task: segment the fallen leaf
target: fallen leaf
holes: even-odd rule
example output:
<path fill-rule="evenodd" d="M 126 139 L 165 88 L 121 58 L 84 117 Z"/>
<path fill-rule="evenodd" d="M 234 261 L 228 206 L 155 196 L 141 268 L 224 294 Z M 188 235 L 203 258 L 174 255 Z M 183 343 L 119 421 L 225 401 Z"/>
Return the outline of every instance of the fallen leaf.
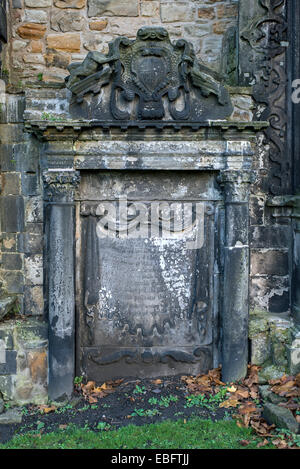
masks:
<path fill-rule="evenodd" d="M 43 405 L 39 406 L 40 411 L 45 414 L 47 414 L 53 412 L 57 409 L 57 407 L 53 405 L 51 406 L 50 406 Z"/>
<path fill-rule="evenodd" d="M 221 408 L 227 408 L 236 407 L 241 403 L 236 399 L 234 399 L 230 398 L 222 402 L 219 406 Z"/>
<path fill-rule="evenodd" d="M 239 410 L 239 414 L 243 415 L 245 414 L 249 414 L 258 412 L 258 410 L 255 404 L 250 401 L 240 406 Z"/>
<path fill-rule="evenodd" d="M 66 424 L 61 424 L 60 426 L 59 424 L 59 429 L 63 430 L 67 428 L 69 426 Z"/>
<path fill-rule="evenodd" d="M 260 448 L 265 446 L 269 444 L 269 441 L 266 439 L 262 441 L 263 442 L 258 443 L 257 448 Z"/>
<path fill-rule="evenodd" d="M 238 389 L 234 386 L 232 386 L 228 388 L 227 391 L 231 393 L 235 393 L 237 390 Z"/>
<path fill-rule="evenodd" d="M 241 440 L 240 443 L 243 447 L 244 445 L 244 447 L 249 445 L 251 443 L 247 440 Z"/>
<path fill-rule="evenodd" d="M 155 379 L 157 380 L 153 380 L 152 383 L 156 385 L 162 384 L 162 380 L 160 379 Z"/>

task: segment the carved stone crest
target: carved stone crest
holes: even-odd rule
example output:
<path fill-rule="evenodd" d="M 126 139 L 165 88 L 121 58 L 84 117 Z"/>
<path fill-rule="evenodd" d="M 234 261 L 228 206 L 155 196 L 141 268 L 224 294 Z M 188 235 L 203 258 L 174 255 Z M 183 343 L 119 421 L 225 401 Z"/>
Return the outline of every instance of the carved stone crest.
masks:
<path fill-rule="evenodd" d="M 171 43 L 168 32 L 160 27 L 143 27 L 138 31 L 136 40 L 130 40 L 125 37 L 119 37 L 109 45 L 109 53 L 105 55 L 96 51 L 90 52 L 81 64 L 73 64 L 69 66 L 70 75 L 66 80 L 66 85 L 71 91 L 73 95 L 71 110 L 74 116 L 84 118 L 105 121 L 150 121 L 157 120 L 190 121 L 197 122 L 215 118 L 220 119 L 227 117 L 232 112 L 232 108 L 229 95 L 219 76 L 197 60 L 191 44 L 184 40 L 178 40 L 175 44 Z"/>

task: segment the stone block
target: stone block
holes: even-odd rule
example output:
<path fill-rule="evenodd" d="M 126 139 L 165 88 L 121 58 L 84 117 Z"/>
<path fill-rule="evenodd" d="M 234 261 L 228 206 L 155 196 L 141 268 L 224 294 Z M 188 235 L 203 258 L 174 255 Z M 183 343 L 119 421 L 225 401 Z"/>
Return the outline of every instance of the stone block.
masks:
<path fill-rule="evenodd" d="M 269 334 L 267 333 L 261 333 L 252 337 L 251 342 L 251 363 L 260 366 L 264 364 L 270 357 L 270 355 L 271 351 Z"/>
<path fill-rule="evenodd" d="M 84 8 L 86 4 L 86 0 L 54 0 L 54 6 L 57 6 L 55 7 L 65 9 L 69 8 L 80 9 Z"/>
<path fill-rule="evenodd" d="M 292 413 L 289 409 L 275 405 L 275 404 L 268 403 L 264 405 L 262 417 L 270 424 L 275 424 L 277 428 L 284 428 L 294 433 L 299 433 L 299 425 L 295 419 Z"/>
<path fill-rule="evenodd" d="M 2 267 L 6 270 L 22 270 L 23 266 L 22 254 L 10 253 L 3 253 L 2 256 Z"/>
<path fill-rule="evenodd" d="M 14 173 L 3 173 L 1 178 L 2 180 L 2 191 L 1 193 L 3 196 L 8 195 L 20 195 L 21 184 L 20 183 L 20 174 L 16 172 Z"/>
<path fill-rule="evenodd" d="M 16 234 L 4 233 L 2 236 L 1 251 L 4 252 L 13 252 L 17 251 L 17 238 Z"/>
<path fill-rule="evenodd" d="M 42 254 L 43 252 L 43 235 L 41 235 L 33 233 L 28 233 L 28 232 L 23 235 L 22 240 L 20 239 L 20 244 L 22 244 L 22 251 L 26 254 Z"/>
<path fill-rule="evenodd" d="M 5 412 L 0 415 L 0 425 L 11 425 L 20 424 L 22 421 L 22 414 L 19 409 L 11 408 L 13 409 L 9 409 Z"/>
<path fill-rule="evenodd" d="M 0 206 L 1 226 L 1 230 L 8 233 L 13 233 L 20 232 L 24 231 L 24 202 L 23 197 L 19 196 L 1 196 Z"/>
<path fill-rule="evenodd" d="M 24 173 L 23 172 L 21 181 L 22 183 L 22 194 L 25 196 L 35 196 L 37 195 L 39 190 L 38 183 L 38 174 L 34 173 Z"/>
<path fill-rule="evenodd" d="M 24 295 L 24 302 L 25 314 L 37 316 L 42 316 L 44 312 L 44 302 L 43 287 L 41 286 L 36 286 L 32 287 L 28 286 L 25 286 Z"/>
<path fill-rule="evenodd" d="M 10 294 L 22 294 L 24 290 L 24 278 L 23 273 L 16 271 L 3 271 L 3 276 L 5 281 L 6 289 L 9 295 Z"/>
<path fill-rule="evenodd" d="M 48 22 L 48 18 L 47 9 L 46 11 L 42 10 L 37 10 L 33 9 L 35 10 L 25 10 L 25 21 L 31 23 L 37 23 L 41 24 L 46 23 Z"/>
<path fill-rule="evenodd" d="M 29 284 L 34 285 L 42 285 L 43 283 L 43 256 L 39 254 L 34 255 L 30 256 L 25 256 L 25 274 L 26 284 L 29 285 Z"/>
<path fill-rule="evenodd" d="M 80 11 L 68 11 L 60 10 L 52 12 L 51 17 L 51 28 L 56 31 L 66 32 L 75 31 L 80 31 L 83 29 L 84 19 Z"/>
<path fill-rule="evenodd" d="M 17 33 L 21 38 L 26 39 L 39 39 L 43 38 L 46 32 L 46 26 L 44 25 L 39 24 L 35 23 L 29 23 L 21 25 L 17 29 Z"/>
<path fill-rule="evenodd" d="M 5 361 L 1 363 L 0 361 L 0 375 L 13 375 L 16 373 L 17 367 L 16 360 L 17 352 L 14 350 L 6 350 L 5 353 Z"/>
<path fill-rule="evenodd" d="M 138 0 L 88 0 L 88 17 L 103 16 L 123 16 L 134 17 L 139 15 L 138 7 Z"/>
<path fill-rule="evenodd" d="M 16 298 L 13 296 L 7 296 L 9 297 L 1 298 L 0 301 L 0 321 L 5 318 L 5 316 L 12 312 L 16 307 Z"/>
<path fill-rule="evenodd" d="M 12 400 L 14 396 L 15 378 L 15 376 L 9 375 L 2 375 L 4 376 L 0 376 L 0 392 L 2 396 L 5 401 Z"/>
<path fill-rule="evenodd" d="M 257 250 L 252 250 L 251 255 L 251 275 L 272 275 L 285 276 L 289 274 L 289 257 L 288 252 L 277 250 L 263 250 L 259 251 Z"/>
<path fill-rule="evenodd" d="M 141 15 L 147 17 L 154 17 L 159 15 L 159 8 L 160 4 L 159 1 L 143 1 L 141 4 Z"/>
<path fill-rule="evenodd" d="M 255 249 L 256 248 L 271 248 L 275 249 L 278 248 L 287 249 L 291 244 L 291 231 L 289 226 L 254 226 L 250 227 L 250 247 Z"/>
<path fill-rule="evenodd" d="M 103 20 L 95 21 L 90 23 L 89 26 L 90 29 L 96 31 L 101 31 L 107 27 L 108 21 L 104 19 Z"/>
<path fill-rule="evenodd" d="M 52 5 L 52 0 L 25 0 L 25 6 L 31 8 L 44 8 L 51 7 Z"/>
<path fill-rule="evenodd" d="M 250 303 L 252 309 L 258 308 L 259 309 L 268 311 L 271 313 L 285 313 L 289 312 L 290 305 L 289 298 L 289 283 L 290 281 L 289 276 L 282 277 L 274 275 L 275 276 L 268 276 L 254 277 L 250 279 Z"/>
<path fill-rule="evenodd" d="M 161 19 L 163 23 L 172 22 L 187 22 L 195 20 L 196 8 L 186 3 L 178 3 L 170 2 L 172 3 L 161 4 Z"/>
<path fill-rule="evenodd" d="M 48 35 L 47 40 L 47 44 L 50 49 L 59 50 L 67 52 L 80 52 L 81 43 L 80 34 L 78 33 L 68 33 L 63 35 L 53 34 Z"/>
<path fill-rule="evenodd" d="M 12 8 L 16 9 L 20 9 L 23 8 L 22 0 L 12 0 Z"/>
<path fill-rule="evenodd" d="M 26 224 L 31 223 L 42 223 L 43 221 L 43 200 L 39 197 L 31 197 L 26 201 L 25 208 L 25 218 Z"/>

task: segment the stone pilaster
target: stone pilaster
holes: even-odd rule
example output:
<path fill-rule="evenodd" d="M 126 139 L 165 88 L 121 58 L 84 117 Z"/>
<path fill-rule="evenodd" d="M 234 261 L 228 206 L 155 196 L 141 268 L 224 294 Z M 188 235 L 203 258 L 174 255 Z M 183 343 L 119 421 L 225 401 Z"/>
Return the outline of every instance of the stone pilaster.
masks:
<path fill-rule="evenodd" d="M 46 283 L 47 292 L 46 297 L 49 322 L 49 398 L 53 400 L 68 397 L 72 394 L 75 368 L 75 306 L 74 273 L 74 195 L 75 189 L 79 182 L 79 173 L 72 170 L 50 170 L 44 173 L 44 183 L 46 226 L 46 270 L 47 274 Z"/>
<path fill-rule="evenodd" d="M 219 181 L 224 190 L 225 202 L 225 235 L 224 258 L 223 295 L 221 310 L 222 338 L 222 365 L 223 381 L 229 382 L 243 378 L 247 374 L 248 354 L 248 327 L 249 305 L 249 202 L 250 184 L 254 182 L 254 171 L 233 171 L 229 170 L 221 173 L 219 177 Z"/>

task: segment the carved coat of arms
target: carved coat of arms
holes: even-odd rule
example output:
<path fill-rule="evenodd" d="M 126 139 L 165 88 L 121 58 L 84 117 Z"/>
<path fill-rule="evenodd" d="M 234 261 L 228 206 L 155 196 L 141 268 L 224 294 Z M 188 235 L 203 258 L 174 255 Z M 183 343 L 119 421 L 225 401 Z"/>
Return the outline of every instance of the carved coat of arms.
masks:
<path fill-rule="evenodd" d="M 184 40 L 179 40 L 172 45 L 167 31 L 160 27 L 144 27 L 138 31 L 136 40 L 130 40 L 125 37 L 119 37 L 109 45 L 109 53 L 105 55 L 96 51 L 90 52 L 81 64 L 73 64 L 69 66 L 70 75 L 66 80 L 66 84 L 73 94 L 71 110 L 78 117 L 109 121 L 157 121 L 161 120 L 202 122 L 209 119 L 219 119 L 226 118 L 232 111 L 229 94 L 221 79 L 216 73 L 197 61 L 192 45 Z"/>

